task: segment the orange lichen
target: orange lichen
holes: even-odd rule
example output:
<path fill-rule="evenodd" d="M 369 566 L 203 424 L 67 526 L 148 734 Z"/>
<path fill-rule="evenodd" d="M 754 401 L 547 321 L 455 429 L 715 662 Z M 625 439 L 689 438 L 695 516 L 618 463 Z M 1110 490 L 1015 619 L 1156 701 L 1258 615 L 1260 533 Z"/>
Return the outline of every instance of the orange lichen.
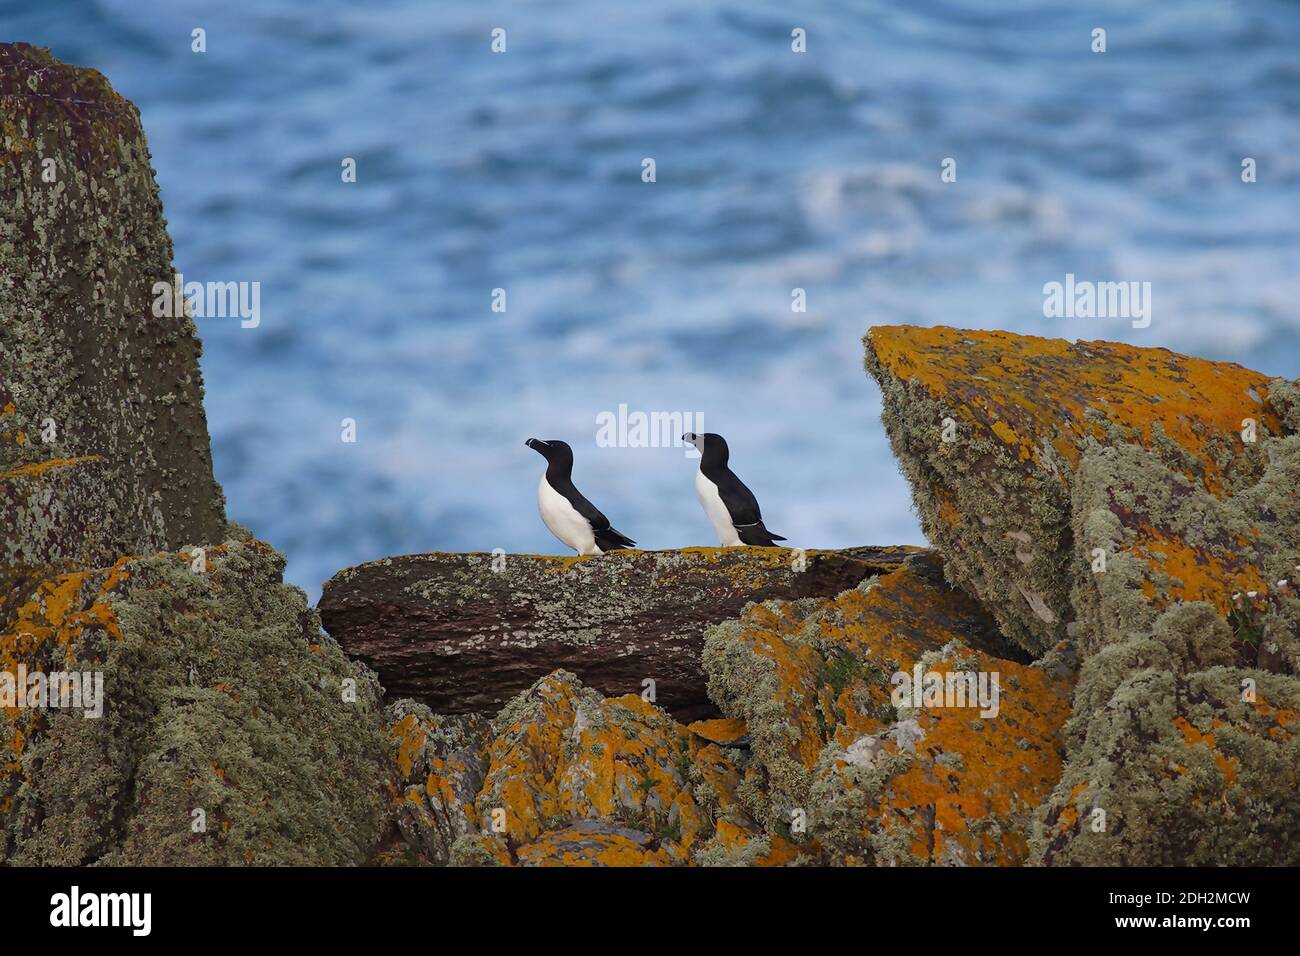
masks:
<path fill-rule="evenodd" d="M 132 559 L 124 557 L 107 569 L 61 575 L 40 584 L 31 600 L 19 606 L 7 631 L 0 635 L 0 670 L 16 675 L 21 667 L 34 671 L 43 668 L 44 648 L 52 642 L 70 664 L 75 658 L 75 643 L 88 628 L 100 628 L 115 640 L 122 636 L 116 617 L 107 599 L 127 575 L 124 565 Z M 4 710 L 14 731 L 5 746 L 9 753 L 0 763 L 0 776 L 19 771 L 27 737 L 42 722 L 41 712 L 7 706 Z"/>
<path fill-rule="evenodd" d="M 934 496 L 937 506 L 937 513 L 940 520 L 946 525 L 952 526 L 956 525 L 961 521 L 963 516 L 952 492 L 944 486 L 936 485 L 934 489 Z"/>
<path fill-rule="evenodd" d="M 467 763 L 462 759 L 454 757 L 435 757 L 430 760 L 430 772 L 425 781 L 425 793 L 433 806 L 440 808 L 456 808 L 471 822 L 476 821 L 477 817 L 472 801 L 462 800 L 457 794 L 456 780 L 469 770 Z"/>
<path fill-rule="evenodd" d="M 747 733 L 747 727 L 743 720 L 723 718 L 696 721 L 686 727 L 689 732 L 709 742 L 723 744 L 731 744 L 743 738 Z"/>
<path fill-rule="evenodd" d="M 1293 735 L 1286 728 L 1300 718 L 1300 713 L 1292 709 L 1271 706 L 1262 699 L 1257 699 L 1253 706 L 1263 716 L 1272 720 L 1277 726 L 1270 728 L 1270 736 L 1282 736 L 1289 740 Z"/>
<path fill-rule="evenodd" d="M 1230 614 L 1232 593 L 1267 590 L 1267 581 L 1258 568 L 1248 563 L 1239 552 L 1221 550 L 1211 551 L 1193 546 L 1183 539 L 1144 524 L 1137 529 L 1138 538 L 1133 551 L 1151 568 L 1152 574 L 1145 576 L 1141 583 L 1144 594 L 1157 608 L 1163 608 L 1176 601 L 1206 601 L 1215 605 L 1224 616 Z M 1175 582 L 1159 588 L 1153 579 L 1154 575 L 1166 575 Z"/>
<path fill-rule="evenodd" d="M 781 766 L 785 760 L 815 776 L 822 793 L 837 801 L 869 784 L 864 803 L 857 803 L 858 833 L 838 831 L 833 839 L 838 863 L 861 862 L 874 836 L 903 828 L 916 861 L 1018 864 L 1028 859 L 1028 816 L 1060 779 L 1063 752 L 1062 729 L 1069 715 L 1071 682 L 992 654 L 979 634 L 997 635 L 982 609 L 927 570 L 911 563 L 877 579 L 870 587 L 850 590 L 825 603 L 811 618 L 791 603 L 751 608 L 730 640 L 773 663 L 774 691 L 764 688 L 748 717 L 756 755 L 775 779 L 789 779 L 787 799 L 801 804 L 806 798 Z M 979 706 L 913 707 L 905 742 L 896 731 L 900 718 L 893 698 L 894 674 L 911 672 L 923 660 L 926 674 L 942 676 L 957 671 L 999 676 L 998 714 L 982 719 Z M 827 765 L 828 744 L 839 748 Z M 778 732 L 764 731 L 769 721 L 776 721 Z"/>
<path fill-rule="evenodd" d="M 1281 421 L 1259 396 L 1266 394 L 1270 377 L 1235 364 L 1198 359 L 1167 351 L 1099 341 L 1074 343 L 997 331 L 960 330 L 946 327 L 884 326 L 869 330 L 869 347 L 881 369 L 950 407 L 962 420 L 992 432 L 1023 461 L 1039 461 L 1044 438 L 1068 463 L 1078 464 L 1086 437 L 1105 438 L 1104 426 L 1086 414 L 1099 411 L 1113 425 L 1127 430 L 1140 445 L 1154 446 L 1160 432 L 1190 454 L 1203 471 L 1190 475 L 1214 493 L 1222 486 L 1222 476 L 1211 445 L 1229 446 L 1247 417 L 1275 435 L 1281 432 Z"/>
<path fill-rule="evenodd" d="M 1032 669 L 979 655 L 978 670 L 999 670 L 1003 680 L 1015 676 L 1017 686 L 1004 688 L 1000 711 L 995 719 L 977 720 L 973 711 L 957 709 L 922 709 L 917 715 L 920 737 L 907 770 L 892 777 L 883 790 L 875 824 L 886 830 L 902 826 L 911 830 L 913 855 L 933 863 L 949 858 L 949 850 L 959 851 L 961 859 L 1001 865 L 1023 864 L 1028 853 L 1026 834 L 1005 823 L 1027 815 L 1051 790 L 1061 774 L 1062 754 L 1056 738 L 1069 713 L 1069 698 L 1059 685 Z M 887 738 L 881 750 L 883 757 L 900 752 L 898 742 Z M 939 760 L 944 754 L 961 756 L 958 765 L 946 765 Z M 995 834 L 981 825 L 993 819 L 1004 824 Z M 946 664 L 935 665 L 935 672 L 946 673 Z"/>
<path fill-rule="evenodd" d="M 1077 806 L 1077 800 L 1080 795 L 1087 790 L 1088 784 L 1081 780 L 1072 787 L 1069 797 L 1063 806 L 1057 819 L 1057 831 L 1062 833 L 1072 831 L 1079 818 Z"/>
<path fill-rule="evenodd" d="M 1189 745 L 1204 744 L 1212 753 L 1214 761 L 1224 775 L 1224 792 L 1235 784 L 1237 777 L 1237 760 L 1220 753 L 1216 748 L 1216 737 L 1213 730 L 1204 734 L 1182 715 L 1177 715 L 1173 722 Z M 1224 721 L 1215 718 L 1211 727 L 1216 728 L 1224 725 Z"/>
<path fill-rule="evenodd" d="M 96 455 L 90 455 L 61 459 L 51 459 L 14 468 L 0 473 L 0 480 L 35 477 L 53 469 L 70 467 L 86 462 L 103 460 L 102 456 Z"/>
<path fill-rule="evenodd" d="M 409 777 L 413 770 L 414 760 L 424 746 L 426 736 L 416 715 L 408 714 L 390 727 L 390 733 L 397 743 L 396 761 L 400 772 L 404 778 Z"/>
<path fill-rule="evenodd" d="M 756 828 L 740 826 L 724 818 L 717 823 L 716 840 L 719 845 L 733 851 L 742 850 L 757 839 L 767 839 L 769 849 L 752 857 L 751 865 L 759 867 L 779 867 L 788 865 L 803 853 L 815 852 L 816 846 L 802 847 L 777 834 L 764 834 Z"/>
<path fill-rule="evenodd" d="M 571 676 L 558 671 L 539 682 L 527 693 L 533 708 L 525 711 L 491 743 L 485 784 L 474 805 L 481 820 L 503 817 L 506 840 L 515 847 L 533 841 L 556 821 L 615 820 L 646 827 L 664 836 L 662 843 L 674 856 L 682 856 L 709 823 L 704 810 L 697 805 L 678 767 L 689 750 L 686 729 L 635 694 L 605 701 L 580 686 Z"/>

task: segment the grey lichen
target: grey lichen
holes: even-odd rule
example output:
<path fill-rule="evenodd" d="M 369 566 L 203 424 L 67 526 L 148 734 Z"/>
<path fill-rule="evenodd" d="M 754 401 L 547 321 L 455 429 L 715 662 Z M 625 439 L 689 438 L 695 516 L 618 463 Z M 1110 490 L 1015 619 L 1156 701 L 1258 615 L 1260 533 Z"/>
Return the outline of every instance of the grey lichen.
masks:
<path fill-rule="evenodd" d="M 191 319 L 152 315 L 152 285 L 172 278 L 172 248 L 137 109 L 115 93 L 97 71 L 66 66 L 35 46 L 0 43 L 0 277 L 0 438 L 0 496 L 8 533 L 0 559 L 0 585 L 9 585 L 26 569 L 61 569 L 109 564 L 118 556 L 223 540 L 223 497 L 213 477 L 198 361 L 200 347 Z"/>
<path fill-rule="evenodd" d="M 111 865 L 356 864 L 367 860 L 388 820 L 386 783 L 391 776 L 378 682 L 365 667 L 348 661 L 334 642 L 320 632 L 317 618 L 298 590 L 281 584 L 283 558 L 264 543 L 230 541 L 210 553 L 204 573 L 195 572 L 187 555 L 164 554 L 122 562 L 111 571 L 87 573 L 45 588 L 16 625 L 39 635 L 54 626 L 59 639 L 16 644 L 28 669 L 98 671 L 104 675 L 105 708 L 99 720 L 66 711 L 12 713 L 0 718 L 6 740 L 24 739 L 14 767 L 0 775 L 0 859 L 16 864 Z"/>
<path fill-rule="evenodd" d="M 1038 654 L 1066 636 L 1064 608 L 1068 608 L 1068 553 L 1061 547 L 1069 528 L 1068 488 L 1062 479 L 1064 465 L 1051 456 L 1052 465 L 1029 471 L 990 435 L 973 432 L 970 425 L 957 426 L 952 442 L 943 440 L 943 422 L 961 418 L 951 406 L 885 373 L 876 362 L 868 343 L 867 368 L 879 382 L 884 400 L 882 417 L 896 459 L 911 488 L 913 501 L 927 539 L 944 554 L 944 575 L 979 599 L 997 618 L 1005 635 L 1027 650 Z M 952 515 L 973 516 L 954 522 Z"/>
<path fill-rule="evenodd" d="M 1295 800 L 1295 772 L 1300 763 L 1300 739 L 1287 725 L 1300 706 L 1300 682 L 1292 677 L 1216 666 L 1184 676 L 1165 670 L 1140 670 L 1122 679 L 1103 705 L 1089 712 L 1086 701 L 1076 707 L 1076 733 L 1083 741 L 1073 746 L 1062 780 L 1038 812 L 1032 846 L 1037 861 L 1052 865 L 1163 865 L 1167 866 L 1296 865 L 1300 862 L 1300 802 Z"/>
<path fill-rule="evenodd" d="M 485 750 L 488 721 L 475 715 L 436 715 L 425 705 L 404 698 L 389 705 L 384 716 L 393 736 L 394 759 L 399 775 L 395 822 L 406 845 L 416 851 L 424 863 L 447 864 L 458 838 L 477 829 L 468 811 L 482 785 L 486 766 Z"/>

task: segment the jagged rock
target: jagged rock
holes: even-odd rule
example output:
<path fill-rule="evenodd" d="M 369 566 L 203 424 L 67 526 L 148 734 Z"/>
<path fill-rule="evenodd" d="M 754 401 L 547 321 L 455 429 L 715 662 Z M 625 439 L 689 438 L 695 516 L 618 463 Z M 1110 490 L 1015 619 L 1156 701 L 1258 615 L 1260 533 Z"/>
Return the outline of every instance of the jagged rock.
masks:
<path fill-rule="evenodd" d="M 334 642 L 320 633 L 318 620 L 299 589 L 281 584 L 283 558 L 266 544 L 248 539 L 229 541 L 208 551 L 205 570 L 197 571 L 188 553 L 121 559 L 108 568 L 61 575 L 43 583 L 0 636 L 0 675 L 67 672 L 103 674 L 103 716 L 88 719 L 81 710 L 4 707 L 0 717 L 0 861 L 17 864 L 107 865 L 355 864 L 367 861 L 388 820 L 390 773 L 378 685 L 372 673 L 348 661 Z"/>
<path fill-rule="evenodd" d="M 549 831 L 517 850 L 517 863 L 522 866 L 671 866 L 671 861 L 663 849 L 652 849 L 653 838 L 650 834 L 600 821 L 583 820 L 561 830 Z"/>
<path fill-rule="evenodd" d="M 1073 495 L 1075 553 L 1072 601 L 1081 649 L 1088 654 L 1149 627 L 1163 610 L 1183 602 L 1204 602 L 1232 626 L 1239 664 L 1257 665 L 1259 635 L 1251 633 L 1252 619 L 1294 597 L 1277 583 L 1295 577 L 1300 545 L 1300 436 L 1264 440 L 1265 467 L 1256 482 L 1227 497 L 1213 496 L 1139 447 L 1130 445 L 1092 450 L 1082 459 Z M 1300 655 L 1289 627 L 1271 628 L 1284 649 L 1274 669 L 1300 673 Z"/>
<path fill-rule="evenodd" d="M 909 480 L 927 538 L 944 554 L 946 574 L 990 609 L 1011 638 L 1038 654 L 1064 637 L 1073 615 L 1069 592 L 1079 566 L 1072 539 L 1072 486 L 1086 454 L 1103 446 L 1133 444 L 1207 494 L 1221 498 L 1257 483 L 1266 466 L 1266 439 L 1283 433 L 1282 409 L 1269 402 L 1270 388 L 1286 384 L 1237 365 L 1186 357 L 1168 351 L 1101 342 L 1070 342 L 995 332 L 901 326 L 873 328 L 866 337 L 866 367 L 880 384 L 884 399 L 883 420 L 899 463 Z M 1242 440 L 1245 420 L 1254 421 L 1255 443 Z"/>
<path fill-rule="evenodd" d="M 483 782 L 486 763 L 484 751 L 487 722 L 475 715 L 453 716 L 433 714 L 424 704 L 401 699 L 388 707 L 387 720 L 394 745 L 393 758 L 398 769 L 398 791 L 395 795 L 397 824 L 407 845 L 419 851 L 426 861 L 442 865 L 448 863 L 453 845 L 461 836 L 475 832 L 479 824 L 474 802 Z"/>
<path fill-rule="evenodd" d="M 153 316 L 153 283 L 172 279 L 172 249 L 137 110 L 93 70 L 68 66 L 29 44 L 0 44 L 0 482 L 0 516 L 6 529 L 0 555 L 0 624 L 35 582 L 61 571 L 109 565 L 118 557 L 222 541 L 225 531 L 222 495 L 213 477 L 198 361 L 200 348 L 191 319 Z"/>
<path fill-rule="evenodd" d="M 779 835 L 766 832 L 741 805 L 751 762 L 744 723 L 736 720 L 706 721 L 687 727 L 636 695 L 605 699 L 567 672 L 556 670 L 511 701 L 494 720 L 486 747 L 488 766 L 480 791 L 461 818 L 469 823 L 451 845 L 448 857 L 453 866 L 550 866 L 783 865 L 800 859 L 801 849 Z M 399 749 L 416 754 L 424 744 L 408 739 L 415 711 L 410 711 L 393 725 L 407 741 Z"/>
<path fill-rule="evenodd" d="M 1076 741 L 1062 780 L 1043 807 L 1034 839 L 1036 859 L 1050 865 L 1164 866 L 1297 865 L 1300 861 L 1300 802 L 1296 798 L 1297 773 L 1300 768 L 1300 683 L 1293 678 L 1221 667 L 1185 675 L 1137 666 L 1106 696 L 1105 706 L 1095 709 L 1078 708 L 1071 722 Z M 1081 678 L 1081 686 L 1108 677 L 1099 667 Z M 1243 689 L 1243 673 L 1253 684 Z"/>
<path fill-rule="evenodd" d="M 976 603 L 944 583 L 936 559 L 917 556 L 902 567 L 832 599 L 765 603 L 709 631 L 704 654 L 710 692 L 729 716 L 744 720 L 760 776 L 747 789 L 734 785 L 747 812 L 771 834 L 801 845 L 805 854 L 839 864 L 1017 864 L 1027 860 L 1033 810 L 1059 779 L 1071 681 L 1004 655 L 1019 654 L 1003 641 L 994 622 Z M 913 675 L 918 664 L 924 674 L 999 674 L 997 714 L 970 707 L 917 706 L 893 700 L 897 673 Z"/>
<path fill-rule="evenodd" d="M 688 780 L 690 762 L 686 730 L 658 708 L 633 694 L 607 700 L 563 670 L 548 675 L 510 703 L 493 721 L 494 738 L 488 748 L 488 770 L 474 807 L 483 833 L 516 851 L 554 830 L 563 830 L 583 820 L 600 820 L 650 834 L 660 857 L 668 862 L 685 863 L 693 842 L 713 829 L 707 815 L 695 801 Z"/>
<path fill-rule="evenodd" d="M 708 866 L 784 866 L 800 859 L 804 849 L 778 834 L 767 831 L 745 808 L 746 801 L 755 801 L 754 788 L 761 786 L 765 779 L 748 746 L 748 732 L 742 720 L 704 722 L 710 724 L 733 724 L 744 731 L 740 736 L 724 744 L 715 743 L 691 728 L 691 775 L 695 799 L 712 814 L 715 831 L 712 839 L 700 843 L 691 856 L 696 864 Z"/>
<path fill-rule="evenodd" d="M 867 365 L 885 392 L 885 422 L 931 539 L 944 548 L 948 575 L 990 607 L 1011 637 L 1035 651 L 1066 634 L 1082 659 L 1062 779 L 1038 811 L 1031 853 L 1041 864 L 1289 864 L 1300 861 L 1300 837 L 1292 791 L 1300 760 L 1291 726 L 1300 702 L 1300 606 L 1294 585 L 1300 553 L 1300 388 L 1237 366 L 1111 343 L 1066 343 L 995 332 L 886 328 L 869 333 Z"/>
<path fill-rule="evenodd" d="M 325 585 L 319 608 L 326 628 L 347 652 L 375 668 L 389 693 L 419 699 L 438 713 L 493 712 L 515 694 L 558 666 L 569 670 L 606 695 L 642 692 L 646 678 L 654 681 L 656 701 L 686 721 L 717 712 L 707 697 L 699 653 L 705 627 L 734 615 L 749 601 L 836 594 L 870 575 L 894 568 L 915 548 L 859 548 L 841 552 L 764 548 L 690 548 L 677 551 L 628 551 L 587 558 L 478 554 L 433 553 L 384 559 L 339 572 Z"/>
<path fill-rule="evenodd" d="M 1288 714 L 1300 713 L 1300 681 L 1293 676 L 1300 667 L 1295 597 L 1275 585 L 1294 569 L 1300 543 L 1300 437 L 1267 440 L 1265 471 L 1256 483 L 1225 499 L 1209 495 L 1135 445 L 1101 449 L 1084 456 L 1074 493 L 1076 550 L 1082 556 L 1098 550 L 1106 555 L 1105 571 L 1077 573 L 1073 597 L 1084 664 L 1071 727 L 1070 757 L 1061 783 L 1040 812 L 1041 834 L 1035 849 L 1044 863 L 1179 865 L 1282 864 L 1300 862 L 1300 836 L 1291 788 L 1300 760 Z M 1240 698 L 1248 687 L 1257 697 L 1250 704 Z"/>

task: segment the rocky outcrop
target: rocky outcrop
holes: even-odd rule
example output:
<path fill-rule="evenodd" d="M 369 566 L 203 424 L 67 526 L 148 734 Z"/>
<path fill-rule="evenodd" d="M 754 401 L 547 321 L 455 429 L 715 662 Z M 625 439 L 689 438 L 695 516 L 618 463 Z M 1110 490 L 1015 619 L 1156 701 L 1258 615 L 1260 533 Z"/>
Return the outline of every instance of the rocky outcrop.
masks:
<path fill-rule="evenodd" d="M 1060 778 L 1072 670 L 1064 653 L 1033 666 L 1001 638 L 991 617 L 969 598 L 946 585 L 934 556 L 922 554 L 835 597 L 752 604 L 738 619 L 709 629 L 704 656 L 710 693 L 730 716 L 683 724 L 640 696 L 603 697 L 570 673 L 556 670 L 519 695 L 468 746 L 459 730 L 439 752 L 456 755 L 431 761 L 399 755 L 404 767 L 419 765 L 401 801 L 426 833 L 438 833 L 430 859 L 461 865 L 710 866 L 816 864 L 1014 864 L 1026 862 L 1036 808 Z M 894 700 L 898 673 L 913 674 L 918 664 L 926 675 L 996 675 L 998 691 L 990 698 L 957 702 Z M 402 704 L 394 714 L 393 735 L 405 754 L 422 755 L 441 731 L 419 728 L 437 719 Z"/>
<path fill-rule="evenodd" d="M 491 724 L 490 734 L 471 760 L 488 769 L 472 804 L 458 799 L 459 835 L 448 857 L 455 866 L 591 866 L 782 865 L 800 858 L 799 848 L 778 834 L 768 834 L 741 808 L 739 793 L 751 762 L 742 721 L 710 720 L 683 726 L 660 708 L 635 695 L 604 699 L 569 672 L 558 670 L 542 678 L 508 704 Z M 446 792 L 451 779 L 446 772 L 433 772 L 417 798 Z"/>
<path fill-rule="evenodd" d="M 1036 654 L 1063 638 L 1074 614 L 1069 593 L 1083 570 L 1090 571 L 1093 554 L 1077 552 L 1072 498 L 1079 475 L 1105 448 L 1131 446 L 1152 463 L 1181 476 L 1184 488 L 1223 498 L 1257 483 L 1267 467 L 1267 440 L 1282 433 L 1281 410 L 1269 401 L 1271 379 L 1240 366 L 1181 356 L 1168 351 L 1101 342 L 1070 342 L 995 332 L 900 326 L 873 328 L 866 337 L 867 368 L 880 385 L 884 399 L 883 419 L 894 451 L 909 481 L 926 536 L 944 555 L 948 576 L 991 610 L 1012 638 Z"/>
<path fill-rule="evenodd" d="M 404 698 L 391 705 L 387 713 L 392 749 L 391 757 L 398 769 L 395 809 L 396 822 L 406 846 L 418 854 L 417 862 L 446 864 L 457 839 L 476 830 L 479 821 L 474 802 L 484 782 L 487 720 L 471 715 L 454 716 L 433 714 L 425 705 Z"/>
<path fill-rule="evenodd" d="M 861 548 L 838 552 L 750 548 L 690 548 L 677 551 L 624 551 L 593 558 L 437 553 L 383 559 L 337 573 L 325 586 L 319 606 L 326 630 L 351 654 L 375 669 L 390 694 L 416 698 L 440 713 L 494 713 L 507 699 L 554 669 L 565 668 L 605 694 L 641 693 L 653 681 L 654 699 L 682 720 L 716 711 L 706 693 L 699 653 L 705 628 L 738 613 L 748 601 L 833 595 L 880 571 L 892 569 L 917 548 Z"/>
<path fill-rule="evenodd" d="M 1296 384 L 1232 365 L 1110 343 L 1074 343 L 988 332 L 902 328 L 872 329 L 867 338 L 867 365 L 885 395 L 884 423 L 912 488 L 926 533 L 944 551 L 946 574 L 996 615 L 1006 634 L 1034 653 L 1065 637 L 1082 658 L 1062 778 L 1038 810 L 1033 858 L 1046 864 L 1295 864 L 1300 858 L 1300 835 L 1292 792 L 1300 764 L 1294 717 L 1300 710 L 1300 635 L 1294 581 L 1300 566 L 1300 435 Z"/>
<path fill-rule="evenodd" d="M 787 837 L 828 862 L 852 865 L 1006 865 L 1026 862 L 1034 811 L 1060 777 L 1071 685 L 1069 668 L 1031 666 L 1003 641 L 992 618 L 970 598 L 946 586 L 936 559 L 917 557 L 900 568 L 829 600 L 765 603 L 710 631 L 704 653 L 710 692 L 728 715 L 745 721 L 759 779 L 747 794 L 746 810 L 769 831 Z M 928 692 L 941 685 L 961 695 Z"/>
<path fill-rule="evenodd" d="M 367 860 L 387 823 L 389 767 L 380 688 L 371 673 L 347 660 L 335 643 L 320 634 L 318 620 L 300 590 L 280 583 L 284 560 L 268 546 L 249 538 L 211 547 L 200 570 L 186 553 L 121 559 L 108 568 L 69 573 L 42 583 L 0 638 L 0 670 L 10 675 L 43 675 L 50 705 L 31 695 L 20 705 L 11 697 L 0 712 L 0 861 L 29 865 L 357 864 Z M 58 673 L 79 674 L 84 692 L 101 680 L 100 714 L 87 716 L 92 700 L 70 708 L 53 706 Z"/>
<path fill-rule="evenodd" d="M 707 827 L 707 818 L 695 800 L 689 784 L 686 731 L 660 709 L 633 694 L 606 700 L 565 671 L 556 671 L 511 702 L 494 721 L 495 738 L 487 749 L 488 767 L 484 785 L 474 804 L 478 819 L 485 823 L 485 834 L 517 853 L 547 855 L 555 850 L 537 847 L 537 842 L 586 821 L 600 820 L 637 833 L 638 854 L 651 846 L 650 856 L 659 863 L 685 862 L 689 850 Z"/>
<path fill-rule="evenodd" d="M 221 494 L 213 479 L 193 322 L 151 313 L 152 284 L 170 280 L 172 251 L 137 112 L 94 71 L 70 67 L 29 46 L 0 44 L 0 546 L 0 863 L 77 865 L 352 864 L 368 861 L 391 823 L 396 779 L 378 681 L 323 633 L 301 590 L 282 584 L 282 556 L 225 521 Z"/>
<path fill-rule="evenodd" d="M 109 565 L 122 554 L 142 554 L 223 539 L 223 498 L 213 476 L 198 360 L 200 348 L 191 319 L 153 315 L 153 283 L 172 280 L 172 251 L 138 113 L 97 71 L 63 65 L 40 48 L 0 43 L 0 486 L 0 622 L 29 588 L 52 572 Z"/>
<path fill-rule="evenodd" d="M 947 329 L 873 328 L 866 364 L 884 392 L 884 422 L 935 550 L 862 548 L 831 552 L 754 548 L 621 553 L 592 558 L 435 554 L 386 559 L 341 572 L 327 585 L 318 616 L 282 578 L 283 558 L 224 519 L 208 450 L 193 324 L 150 313 L 152 283 L 171 278 L 171 250 L 136 113 L 96 72 L 69 68 L 30 46 L 0 45 L 0 573 L 0 864 L 419 864 L 482 866 L 1300 864 L 1300 739 L 1300 385 L 1240 368 L 1150 349 Z"/>
<path fill-rule="evenodd" d="M 1162 666 L 1146 666 L 1141 659 L 1130 661 L 1129 674 L 1115 684 L 1101 707 L 1091 710 L 1076 705 L 1069 759 L 1061 781 L 1040 810 L 1034 841 L 1036 859 L 1047 865 L 1150 866 L 1296 865 L 1300 858 L 1300 805 L 1295 792 L 1300 764 L 1300 699 L 1294 678 L 1221 666 L 1185 674 Z M 1111 685 L 1115 659 L 1091 666 L 1079 690 L 1090 699 L 1100 695 L 1098 684 Z M 1248 694 L 1242 680 L 1251 682 Z"/>

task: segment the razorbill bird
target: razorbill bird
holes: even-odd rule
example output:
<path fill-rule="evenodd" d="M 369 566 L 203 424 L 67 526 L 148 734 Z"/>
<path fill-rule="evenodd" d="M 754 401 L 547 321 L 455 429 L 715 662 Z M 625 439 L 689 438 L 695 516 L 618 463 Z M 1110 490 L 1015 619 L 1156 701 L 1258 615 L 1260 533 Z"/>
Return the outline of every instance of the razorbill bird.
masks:
<path fill-rule="evenodd" d="M 774 542 L 787 540 L 765 528 L 758 503 L 754 495 L 728 467 L 729 449 L 723 437 L 714 433 L 686 433 L 682 439 L 697 447 L 701 455 L 695 483 L 697 495 L 723 546 L 755 545 L 760 546 L 777 546 Z"/>
<path fill-rule="evenodd" d="M 611 527 L 608 519 L 577 490 L 572 481 L 573 454 L 569 445 L 563 441 L 530 438 L 524 443 L 543 456 L 548 464 L 538 486 L 538 504 L 541 517 L 548 528 L 558 539 L 581 555 L 599 555 L 607 551 L 634 546 L 635 542 Z"/>

